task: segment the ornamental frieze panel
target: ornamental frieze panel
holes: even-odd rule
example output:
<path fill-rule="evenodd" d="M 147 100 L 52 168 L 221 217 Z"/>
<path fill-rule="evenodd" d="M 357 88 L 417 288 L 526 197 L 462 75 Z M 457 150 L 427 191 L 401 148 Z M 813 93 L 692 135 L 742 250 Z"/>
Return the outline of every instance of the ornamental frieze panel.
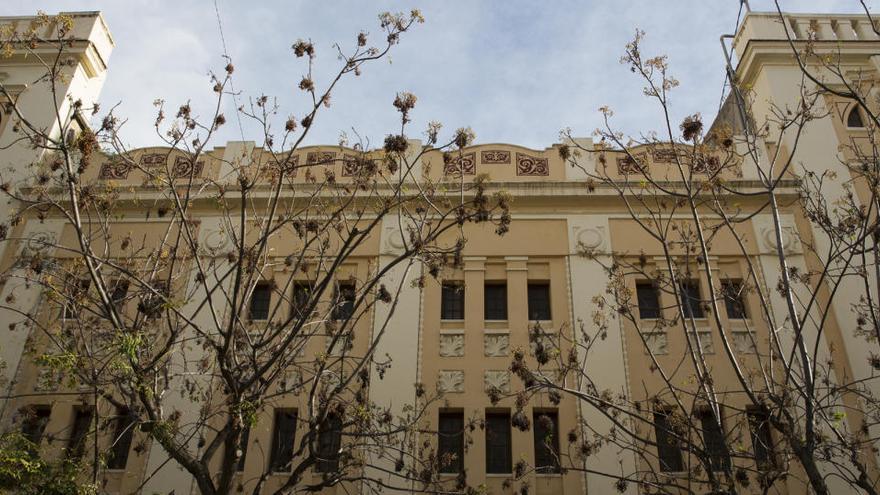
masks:
<path fill-rule="evenodd" d="M 441 392 L 452 393 L 460 393 L 464 392 L 464 370 L 441 370 L 438 375 L 437 389 Z"/>
<path fill-rule="evenodd" d="M 142 156 L 140 160 L 140 164 L 146 168 L 157 168 L 165 165 L 166 161 L 166 154 L 162 153 L 147 153 Z"/>
<path fill-rule="evenodd" d="M 661 163 L 674 163 L 677 157 L 677 153 L 675 149 L 653 149 L 651 152 L 652 157 L 654 162 Z"/>
<path fill-rule="evenodd" d="M 548 159 L 535 157 L 521 153 L 516 153 L 516 167 L 518 176 L 548 176 L 549 172 Z"/>
<path fill-rule="evenodd" d="M 197 177 L 201 176 L 204 166 L 204 161 L 197 161 L 194 166 L 191 159 L 183 156 L 178 156 L 175 161 L 172 171 L 172 173 L 175 178 L 184 178 L 192 176 Z"/>
<path fill-rule="evenodd" d="M 451 175 L 449 174 L 475 175 L 476 171 L 476 154 L 473 152 L 457 156 L 450 154 L 444 154 L 444 174 Z"/>
<path fill-rule="evenodd" d="M 499 150 L 487 150 L 481 152 L 481 163 L 486 164 L 511 164 L 511 156 L 509 151 Z"/>
<path fill-rule="evenodd" d="M 443 357 L 460 357 L 464 355 L 464 334 L 441 334 L 440 339 L 439 354 Z"/>
<path fill-rule="evenodd" d="M 641 173 L 648 173 L 648 170 L 646 166 L 646 153 L 640 153 L 633 155 L 635 160 L 629 155 L 625 155 L 617 157 L 617 164 L 618 174 L 625 175 Z"/>
<path fill-rule="evenodd" d="M 486 392 L 496 390 L 505 393 L 510 393 L 510 375 L 508 371 L 504 370 L 491 370 L 489 371 L 485 371 L 484 378 L 484 385 Z"/>
<path fill-rule="evenodd" d="M 126 162 L 122 160 L 118 160 L 114 159 L 107 162 L 102 165 L 99 174 L 99 179 L 110 180 L 121 180 L 126 179 L 131 169 L 130 165 Z"/>
<path fill-rule="evenodd" d="M 335 161 L 336 157 L 336 153 L 332 152 L 308 152 L 306 162 L 309 165 L 322 165 L 331 164 Z"/>
<path fill-rule="evenodd" d="M 484 352 L 487 357 L 507 357 L 509 350 L 509 335 L 505 334 L 488 334 L 484 336 Z"/>

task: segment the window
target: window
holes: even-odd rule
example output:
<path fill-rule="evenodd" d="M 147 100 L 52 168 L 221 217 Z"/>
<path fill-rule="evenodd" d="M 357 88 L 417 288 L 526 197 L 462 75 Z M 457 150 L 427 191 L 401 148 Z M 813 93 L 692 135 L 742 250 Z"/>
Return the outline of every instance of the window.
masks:
<path fill-rule="evenodd" d="M 94 416 L 94 410 L 90 407 L 76 407 L 75 412 L 74 421 L 71 430 L 70 441 L 69 439 L 67 454 L 68 458 L 78 460 L 83 456 L 88 436 Z"/>
<path fill-rule="evenodd" d="M 768 412 L 764 409 L 753 409 L 747 412 L 750 434 L 756 464 L 758 469 L 764 471 L 775 468 L 775 459 L 771 429 Z"/>
<path fill-rule="evenodd" d="M 742 281 L 736 280 L 730 280 L 728 281 L 722 281 L 721 287 L 724 298 L 726 310 L 729 319 L 746 319 L 747 317 L 743 295 L 743 291 L 744 287 Z"/>
<path fill-rule="evenodd" d="M 462 472 L 463 468 L 463 435 L 464 425 L 463 412 L 440 412 L 439 416 L 438 439 L 438 450 L 439 472 L 456 474 Z"/>
<path fill-rule="evenodd" d="M 496 474 L 505 474 L 512 473 L 511 428 L 511 420 L 509 412 L 486 412 L 485 432 L 486 440 L 486 472 Z"/>
<path fill-rule="evenodd" d="M 247 451 L 248 447 L 250 430 L 249 426 L 245 426 L 241 433 L 240 439 L 239 446 L 241 453 L 240 457 L 239 457 L 236 470 L 239 472 L 244 471 L 245 461 L 246 463 Z"/>
<path fill-rule="evenodd" d="M 112 290 L 110 296 L 111 302 L 118 313 L 122 313 L 129 287 L 129 281 L 120 279 L 112 282 Z"/>
<path fill-rule="evenodd" d="M 548 283 L 528 283 L 528 311 L 530 320 L 551 320 L 550 295 L 550 287 Z"/>
<path fill-rule="evenodd" d="M 255 287 L 252 293 L 249 308 L 249 318 L 252 320 L 267 320 L 269 316 L 270 305 L 271 303 L 272 287 L 270 283 L 266 282 L 260 282 Z"/>
<path fill-rule="evenodd" d="M 865 128 L 864 122 L 862 118 L 861 112 L 859 110 L 858 106 L 854 106 L 848 115 L 847 120 L 847 127 L 852 128 Z"/>
<path fill-rule="evenodd" d="M 275 410 L 272 444 L 271 459 L 271 471 L 277 472 L 289 471 L 292 459 L 294 439 L 296 429 L 297 417 L 297 412 L 294 410 L 283 410 Z"/>
<path fill-rule="evenodd" d="M 29 441 L 38 447 L 40 443 L 51 414 L 51 406 L 45 405 L 38 405 L 34 406 L 27 406 L 20 411 L 23 416 L 21 431 L 22 435 Z"/>
<path fill-rule="evenodd" d="M 334 303 L 332 312 L 333 314 L 332 318 L 336 320 L 349 320 L 354 315 L 355 293 L 355 284 L 347 282 L 345 283 L 339 283 L 335 290 L 333 299 Z"/>
<path fill-rule="evenodd" d="M 107 463 L 107 469 L 125 469 L 127 462 L 132 441 L 134 428 L 136 421 L 128 409 L 119 409 L 114 420 L 115 426 L 113 432 L 112 442 Z"/>
<path fill-rule="evenodd" d="M 306 316 L 304 313 L 311 299 L 311 285 L 307 282 L 295 282 L 293 287 L 292 308 L 293 316 L 296 318 L 302 318 Z"/>
<path fill-rule="evenodd" d="M 661 471 L 668 472 L 680 472 L 684 470 L 682 454 L 679 440 L 672 428 L 670 417 L 670 413 L 667 409 L 654 410 L 654 419 L 655 435 Z"/>
<path fill-rule="evenodd" d="M 441 319 L 446 320 L 460 320 L 464 319 L 464 286 L 459 283 L 444 283 L 442 286 L 441 309 Z"/>
<path fill-rule="evenodd" d="M 322 473 L 332 473 L 338 471 L 341 444 L 342 426 L 342 421 L 340 417 L 334 414 L 329 414 L 319 428 L 318 439 L 318 449 L 317 453 L 318 461 L 315 466 L 316 471 Z"/>
<path fill-rule="evenodd" d="M 82 303 L 82 300 L 86 294 L 91 284 L 91 279 L 79 279 L 74 282 L 70 288 L 69 298 L 66 302 L 63 309 L 62 314 L 62 319 L 75 319 L 78 315 L 78 305 Z"/>
<path fill-rule="evenodd" d="M 701 423 L 704 450 L 712 466 L 713 471 L 722 471 L 729 466 L 729 459 L 726 452 L 724 434 L 721 426 L 712 411 L 708 409 L 701 409 L 697 413 Z"/>
<path fill-rule="evenodd" d="M 658 291 L 652 282 L 648 281 L 637 282 L 636 287 L 636 292 L 640 319 L 655 319 L 660 317 L 660 309 Z"/>
<path fill-rule="evenodd" d="M 686 318 L 704 318 L 701 302 L 699 283 L 694 280 L 689 280 L 680 282 L 680 295 L 683 313 Z"/>
<path fill-rule="evenodd" d="M 154 319 L 160 317 L 165 303 L 165 299 L 169 297 L 170 292 L 166 281 L 158 281 L 153 283 L 153 290 L 147 290 L 137 309 L 144 314 L 147 318 Z"/>
<path fill-rule="evenodd" d="M 554 411 L 548 411 L 540 412 L 536 411 L 534 414 L 534 428 L 535 464 L 536 472 L 541 473 L 556 473 L 560 472 L 559 461 L 559 433 L 558 414 Z"/>
<path fill-rule="evenodd" d="M 507 302 L 507 288 L 506 283 L 493 282 L 485 284 L 484 289 L 484 320 L 507 320 L 508 315 Z"/>

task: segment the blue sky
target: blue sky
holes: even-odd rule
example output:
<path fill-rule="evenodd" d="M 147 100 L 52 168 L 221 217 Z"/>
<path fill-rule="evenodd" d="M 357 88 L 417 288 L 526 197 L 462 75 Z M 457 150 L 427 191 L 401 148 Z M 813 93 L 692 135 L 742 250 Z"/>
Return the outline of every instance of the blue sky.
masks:
<path fill-rule="evenodd" d="M 393 1 L 384 0 L 264 1 L 217 0 L 228 50 L 236 67 L 234 83 L 242 102 L 263 93 L 277 98 L 282 109 L 277 125 L 282 125 L 288 113 L 301 117 L 306 103 L 297 85 L 306 69 L 302 59 L 295 59 L 289 46 L 298 38 L 310 38 L 318 49 L 318 85 L 338 66 L 332 43 L 351 47 L 359 30 L 378 33 L 377 13 L 420 8 L 427 21 L 405 35 L 389 59 L 367 67 L 362 76 L 344 81 L 307 142 L 336 144 L 341 131 L 353 136 L 352 128 L 376 147 L 397 127 L 397 115 L 391 104 L 397 91 L 410 91 L 419 96 L 409 136 L 419 138 L 428 121 L 441 121 L 447 134 L 458 127 L 472 126 L 479 142 L 509 142 L 540 149 L 557 142 L 560 129 L 570 127 L 576 135 L 589 136 L 601 122 L 598 107 L 608 104 L 614 111 L 616 128 L 635 135 L 661 127 L 658 107 L 641 95 L 641 82 L 617 61 L 637 28 L 647 32 L 643 50 L 649 54 L 668 54 L 673 74 L 682 82 L 671 98 L 675 119 L 699 111 L 710 121 L 718 109 L 724 74 L 719 35 L 734 31 L 739 0 L 524 1 L 429 0 Z M 222 71 L 224 62 L 213 0 L 41 0 L 6 0 L 2 15 L 31 14 L 37 7 L 49 13 L 78 10 L 102 10 L 116 43 L 101 101 L 104 109 L 119 103 L 118 115 L 128 119 L 122 137 L 133 146 L 155 144 L 153 99 L 164 98 L 172 108 L 190 99 L 198 113 L 209 114 L 213 98 L 208 71 Z M 780 0 L 784 10 L 803 12 L 858 12 L 858 0 Z M 229 120 L 215 144 L 242 139 L 230 101 L 226 113 Z M 258 129 L 244 121 L 244 138 L 259 141 Z M 753 10 L 771 10 L 772 0 L 751 0 Z"/>

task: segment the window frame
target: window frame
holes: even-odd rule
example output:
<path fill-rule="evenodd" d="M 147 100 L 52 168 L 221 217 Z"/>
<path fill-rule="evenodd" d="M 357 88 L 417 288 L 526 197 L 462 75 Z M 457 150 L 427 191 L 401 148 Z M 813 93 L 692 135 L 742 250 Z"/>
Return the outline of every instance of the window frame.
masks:
<path fill-rule="evenodd" d="M 260 281 L 255 285 L 248 303 L 248 319 L 251 321 L 267 321 L 270 316 L 271 310 L 273 286 L 271 281 Z M 263 304 L 263 299 L 258 299 L 258 290 L 261 297 L 265 293 L 265 304 Z M 259 317 L 255 317 L 256 309 L 260 310 Z"/>
<path fill-rule="evenodd" d="M 537 409 L 533 411 L 533 427 L 535 471 L 537 475 L 557 475 L 561 474 L 560 449 L 560 431 L 558 410 L 554 409 Z M 550 417 L 555 431 L 552 435 L 552 440 L 549 445 L 545 440 L 548 435 L 542 434 L 540 416 L 545 416 Z M 545 457 L 551 460 L 551 464 L 541 464 Z"/>
<path fill-rule="evenodd" d="M 656 285 L 653 281 L 645 280 L 636 281 L 636 300 L 639 313 L 639 318 L 644 320 L 651 319 L 660 319 L 662 312 L 659 291 Z M 650 292 L 652 299 L 653 307 L 647 304 L 642 305 L 643 301 L 641 295 L 646 292 Z M 656 313 L 646 315 L 646 313 L 652 310 Z"/>
<path fill-rule="evenodd" d="M 19 409 L 19 413 L 25 415 L 21 423 L 20 433 L 33 444 L 38 447 L 41 443 L 46 429 L 51 418 L 52 408 L 51 404 L 30 404 Z M 46 413 L 45 415 L 40 413 Z"/>
<path fill-rule="evenodd" d="M 463 283 L 456 281 L 448 281 L 441 284 L 440 320 L 457 321 L 464 320 L 465 316 L 465 287 Z"/>
<path fill-rule="evenodd" d="M 776 469 L 777 465 L 777 461 L 772 430 L 772 426 L 769 421 L 769 411 L 765 408 L 752 407 L 746 410 L 746 416 L 750 439 L 752 443 L 752 456 L 758 471 L 768 471 Z M 761 445 L 760 450 L 759 454 L 759 445 Z"/>
<path fill-rule="evenodd" d="M 333 306 L 331 312 L 331 318 L 336 321 L 351 320 L 354 316 L 355 308 L 354 306 L 357 298 L 356 293 L 357 288 L 355 282 L 345 281 L 340 281 L 335 284 L 332 302 Z M 350 295 L 350 299 L 346 297 Z"/>
<path fill-rule="evenodd" d="M 720 427 L 716 421 L 712 412 L 708 407 L 697 408 L 696 415 L 700 422 L 700 432 L 703 443 L 703 450 L 708 457 L 712 466 L 714 472 L 722 472 L 730 466 L 730 458 L 725 448 L 726 440 L 725 433 L 723 408 L 720 408 Z"/>
<path fill-rule="evenodd" d="M 549 281 L 529 281 L 527 284 L 527 308 L 529 321 L 548 321 L 552 320 L 552 298 L 551 289 Z M 540 289 L 546 293 L 541 295 L 547 297 L 533 298 L 533 293 Z M 545 304 L 545 306 L 540 308 L 533 308 L 533 300 L 535 304 Z M 535 317 L 538 312 L 541 312 L 540 317 Z M 538 311 L 536 310 L 544 310 L 547 312 Z"/>
<path fill-rule="evenodd" d="M 745 320 L 749 319 L 749 314 L 744 296 L 744 284 L 742 280 L 738 279 L 726 279 L 721 281 L 721 292 L 724 299 L 726 312 L 728 320 Z"/>
<path fill-rule="evenodd" d="M 73 422 L 71 426 L 71 431 L 65 454 L 67 459 L 79 460 L 83 458 L 88 441 L 88 436 L 91 430 L 91 426 L 95 419 L 95 411 L 93 406 L 75 406 L 74 412 Z"/>
<path fill-rule="evenodd" d="M 854 104 L 847 113 L 845 123 L 847 129 L 855 129 L 862 130 L 866 128 L 865 124 L 865 120 L 859 107 L 857 104 Z M 853 115 L 858 120 L 857 125 L 852 125 L 853 121 Z"/>
<path fill-rule="evenodd" d="M 673 412 L 668 408 L 656 408 L 653 412 L 653 422 L 656 448 L 659 467 L 661 472 L 674 473 L 683 472 L 685 468 L 684 458 L 681 440 L 670 426 L 669 418 Z M 675 454 L 673 465 L 668 462 L 669 456 L 674 452 Z"/>
<path fill-rule="evenodd" d="M 438 414 L 438 430 L 437 457 L 439 465 L 438 470 L 439 474 L 455 475 L 460 474 L 464 468 L 464 412 L 461 410 L 445 410 L 441 409 Z M 443 459 L 446 454 L 455 454 L 455 460 L 447 464 L 443 464 Z M 448 424 L 444 422 L 444 418 L 453 420 L 454 424 L 452 428 L 447 428 Z"/>
<path fill-rule="evenodd" d="M 311 282 L 307 281 L 294 281 L 291 298 L 291 316 L 295 318 L 303 318 L 307 315 L 302 314 L 306 308 L 301 306 L 307 305 L 311 298 L 313 287 Z M 305 300 L 301 300 L 304 296 Z"/>
<path fill-rule="evenodd" d="M 508 475 L 513 473 L 512 448 L 512 431 L 511 414 L 509 410 L 488 410 L 485 414 L 485 435 L 486 473 L 495 475 L 500 474 Z"/>
<path fill-rule="evenodd" d="M 111 438 L 111 444 L 108 449 L 107 470 L 122 470 L 126 469 L 130 454 L 131 445 L 133 441 L 134 427 L 136 423 L 134 416 L 128 408 L 119 408 L 113 422 L 114 422 L 113 435 Z"/>
<path fill-rule="evenodd" d="M 700 281 L 695 279 L 687 279 L 679 281 L 679 296 L 683 314 L 685 318 L 704 319 L 706 316 L 702 306 L 702 299 Z"/>
<path fill-rule="evenodd" d="M 504 281 L 486 281 L 484 284 L 484 321 L 507 321 L 509 316 L 507 283 Z M 490 300 L 490 293 L 494 296 Z"/>
<path fill-rule="evenodd" d="M 274 412 L 272 429 L 271 448 L 269 460 L 270 464 L 269 470 L 274 473 L 281 473 L 290 472 L 292 468 L 293 452 L 295 442 L 298 418 L 298 410 L 293 408 L 276 408 Z M 282 431 L 280 419 L 286 417 L 284 425 L 288 427 Z M 289 433 L 289 440 L 283 441 L 282 436 L 287 436 Z M 283 465 L 280 461 L 286 461 Z"/>
<path fill-rule="evenodd" d="M 314 471 L 318 473 L 334 473 L 339 470 L 340 452 L 342 444 L 343 423 L 342 418 L 333 413 L 328 413 L 319 427 L 318 431 L 316 455 L 318 459 L 314 465 Z"/>

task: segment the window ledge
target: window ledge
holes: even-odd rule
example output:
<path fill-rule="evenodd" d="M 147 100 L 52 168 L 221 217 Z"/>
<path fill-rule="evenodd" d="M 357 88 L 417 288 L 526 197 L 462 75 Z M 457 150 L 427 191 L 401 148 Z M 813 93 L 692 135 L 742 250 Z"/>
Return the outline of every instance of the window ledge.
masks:
<path fill-rule="evenodd" d="M 513 477 L 513 473 L 486 473 L 485 477 L 490 478 L 509 478 Z"/>
<path fill-rule="evenodd" d="M 535 473 L 536 478 L 562 478 L 562 474 L 560 473 Z"/>
<path fill-rule="evenodd" d="M 442 335 L 460 335 L 465 333 L 465 329 L 440 329 L 439 332 Z"/>
<path fill-rule="evenodd" d="M 463 324 L 465 320 L 463 319 L 442 319 L 441 317 L 441 323 L 459 324 Z"/>
<path fill-rule="evenodd" d="M 504 329 L 496 328 L 484 328 L 484 334 L 495 335 L 499 334 L 501 335 L 505 335 L 510 333 L 509 329 L 505 328 Z"/>

